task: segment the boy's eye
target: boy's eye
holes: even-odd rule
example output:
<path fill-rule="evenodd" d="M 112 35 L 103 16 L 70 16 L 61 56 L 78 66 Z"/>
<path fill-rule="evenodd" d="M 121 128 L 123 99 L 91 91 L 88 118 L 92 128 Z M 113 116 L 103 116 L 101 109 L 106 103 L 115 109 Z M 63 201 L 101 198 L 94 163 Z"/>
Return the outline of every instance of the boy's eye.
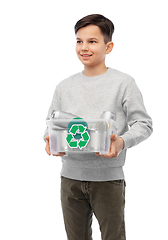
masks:
<path fill-rule="evenodd" d="M 94 40 L 90 41 L 90 43 L 96 43 L 96 41 L 92 41 Z"/>
<path fill-rule="evenodd" d="M 79 43 L 79 44 L 83 42 L 79 40 L 76 42 Z"/>

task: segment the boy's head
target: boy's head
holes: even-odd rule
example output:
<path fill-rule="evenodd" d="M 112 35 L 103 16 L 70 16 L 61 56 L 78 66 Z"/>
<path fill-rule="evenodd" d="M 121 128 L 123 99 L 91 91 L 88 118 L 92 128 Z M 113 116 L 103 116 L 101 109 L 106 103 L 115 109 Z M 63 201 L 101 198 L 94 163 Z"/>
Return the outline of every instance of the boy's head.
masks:
<path fill-rule="evenodd" d="M 98 71 L 104 72 L 106 68 L 105 65 L 105 60 L 106 54 L 109 54 L 112 50 L 113 48 L 112 35 L 114 31 L 114 26 L 112 22 L 103 16 L 98 14 L 94 14 L 85 17 L 78 21 L 75 26 L 76 40 L 77 38 L 76 47 L 76 52 L 80 61 L 84 64 L 85 68 L 85 69 L 89 67 L 89 69 L 91 69 L 90 67 L 97 67 Z"/>
<path fill-rule="evenodd" d="M 114 24 L 108 19 L 102 15 L 98 14 L 91 14 L 93 15 L 89 15 L 81 19 L 76 23 L 75 28 L 75 34 L 77 34 L 78 30 L 89 25 L 94 25 L 100 28 L 102 35 L 103 35 L 105 44 L 111 41 L 112 41 L 112 35 L 114 31 Z"/>

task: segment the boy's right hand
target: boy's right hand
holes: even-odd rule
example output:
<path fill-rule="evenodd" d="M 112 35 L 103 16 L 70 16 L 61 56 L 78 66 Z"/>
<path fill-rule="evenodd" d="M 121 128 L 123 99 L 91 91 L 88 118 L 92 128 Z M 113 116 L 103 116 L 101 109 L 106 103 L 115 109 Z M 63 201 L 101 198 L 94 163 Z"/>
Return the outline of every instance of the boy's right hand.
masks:
<path fill-rule="evenodd" d="M 49 136 L 47 136 L 46 139 L 46 145 L 45 149 L 48 155 L 50 156 L 51 154 L 49 140 Z M 61 152 L 58 154 L 52 156 L 63 156 L 67 154 L 65 152 Z"/>

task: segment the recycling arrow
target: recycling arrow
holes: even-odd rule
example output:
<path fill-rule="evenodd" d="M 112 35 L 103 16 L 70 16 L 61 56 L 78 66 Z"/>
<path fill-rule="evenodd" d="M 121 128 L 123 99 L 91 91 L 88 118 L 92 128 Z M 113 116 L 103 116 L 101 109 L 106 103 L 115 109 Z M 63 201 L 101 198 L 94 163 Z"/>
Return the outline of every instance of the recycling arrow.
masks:
<path fill-rule="evenodd" d="M 68 134 L 67 132 L 66 141 L 67 143 L 70 148 L 78 148 L 79 146 L 80 150 L 81 150 L 81 149 L 86 147 L 90 139 L 90 135 L 88 134 L 87 127 L 83 126 L 85 125 L 79 124 L 73 124 L 70 129 L 69 132 Z M 75 137 L 77 134 L 81 134 L 81 138 L 79 139 L 75 139 Z"/>

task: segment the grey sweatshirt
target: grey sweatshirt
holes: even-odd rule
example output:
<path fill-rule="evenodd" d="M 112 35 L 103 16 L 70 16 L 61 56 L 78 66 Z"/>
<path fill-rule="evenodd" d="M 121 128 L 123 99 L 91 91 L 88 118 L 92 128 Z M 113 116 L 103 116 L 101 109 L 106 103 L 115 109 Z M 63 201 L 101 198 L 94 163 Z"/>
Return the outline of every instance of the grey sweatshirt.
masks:
<path fill-rule="evenodd" d="M 51 105 L 49 109 L 47 118 L 50 118 L 53 110 L 59 110 L 71 113 L 86 119 L 90 119 L 95 118 L 99 119 L 103 111 L 110 111 L 116 113 L 116 120 L 119 126 L 118 136 L 122 137 L 124 141 L 124 149 L 117 158 L 108 158 L 95 156 L 95 153 L 84 153 L 78 154 L 70 153 L 66 156 L 62 157 L 62 168 L 61 175 L 65 177 L 78 180 L 93 181 L 107 181 L 111 180 L 124 179 L 123 166 L 125 162 L 126 152 L 127 149 L 136 145 L 148 138 L 152 132 L 152 121 L 150 117 L 147 113 L 143 101 L 142 96 L 133 78 L 126 74 L 110 68 L 104 74 L 93 77 L 87 77 L 81 72 L 69 77 L 58 84 L 55 91 Z M 46 130 L 44 137 L 48 134 L 48 130 Z"/>

